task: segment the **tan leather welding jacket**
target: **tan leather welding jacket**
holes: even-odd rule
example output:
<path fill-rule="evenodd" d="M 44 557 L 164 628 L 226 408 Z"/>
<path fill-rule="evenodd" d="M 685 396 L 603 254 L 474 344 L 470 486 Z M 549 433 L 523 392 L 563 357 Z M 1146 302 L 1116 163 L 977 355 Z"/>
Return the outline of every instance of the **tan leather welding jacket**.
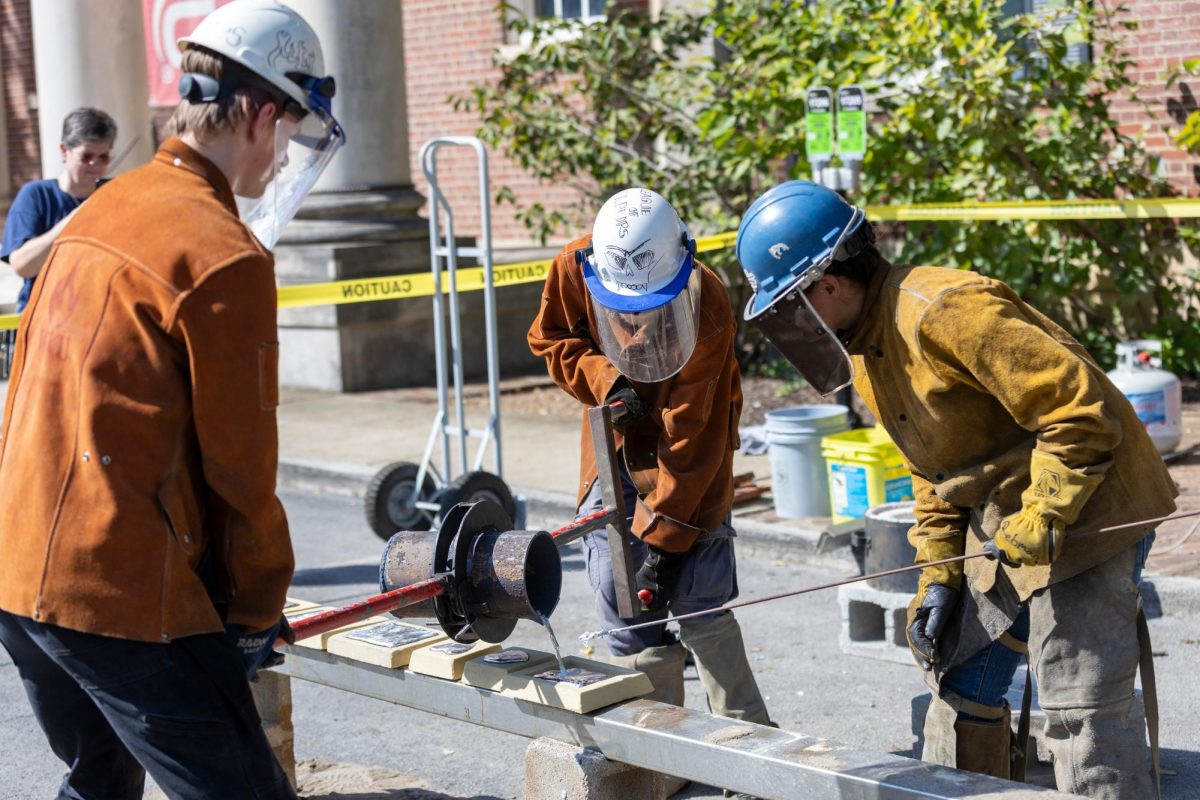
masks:
<path fill-rule="evenodd" d="M 238 218 L 233 193 L 219 169 L 176 139 L 167 140 L 151 162 L 103 187 L 83 204 L 55 244 L 22 318 L 0 442 L 0 609 L 75 630 L 143 641 L 158 641 L 222 630 L 222 619 L 194 568 L 210 544 L 230 621 L 258 631 L 278 622 L 294 564 L 284 511 L 274 492 L 277 460 L 278 349 L 273 259 Z"/>
<path fill-rule="evenodd" d="M 847 343 L 856 371 L 855 386 L 902 453 L 913 472 L 917 522 L 910 539 L 926 536 L 964 541 L 965 553 L 978 552 L 1005 516 L 1020 510 L 1020 495 L 1030 483 L 1030 453 L 1034 447 L 1050 452 L 1074 469 L 1104 470 L 1104 480 L 1068 533 L 1062 555 L 1050 566 L 1006 569 L 1022 601 L 1041 588 L 1073 576 L 1114 556 L 1144 536 L 1152 526 L 1074 539 L 1071 534 L 1170 514 L 1178 493 L 1160 457 L 1128 401 L 1075 339 L 1000 282 L 966 271 L 932 267 L 884 267 L 869 284 L 860 322 Z M 978 591 L 987 592 L 995 582 L 998 563 L 988 559 L 966 561 L 966 575 Z"/>
<path fill-rule="evenodd" d="M 636 424 L 616 429 L 616 442 L 642 499 L 634 513 L 633 533 L 645 542 L 671 552 L 686 552 L 701 534 L 724 524 L 732 506 L 732 457 L 738 446 L 737 428 L 742 404 L 739 370 L 734 353 L 735 322 L 725 287 L 715 273 L 697 262 L 702 275 L 698 340 L 693 353 L 680 372 L 670 379 L 652 384 L 630 383 L 651 408 Z M 590 235 L 568 244 L 555 258 L 546 280 L 540 311 L 527 336 L 532 353 L 546 360 L 548 372 L 558 385 L 588 408 L 603 403 L 619 374 L 590 337 L 596 323 L 574 252 L 590 243 Z M 582 432 L 579 501 L 584 497 L 597 475 L 585 408 Z"/>

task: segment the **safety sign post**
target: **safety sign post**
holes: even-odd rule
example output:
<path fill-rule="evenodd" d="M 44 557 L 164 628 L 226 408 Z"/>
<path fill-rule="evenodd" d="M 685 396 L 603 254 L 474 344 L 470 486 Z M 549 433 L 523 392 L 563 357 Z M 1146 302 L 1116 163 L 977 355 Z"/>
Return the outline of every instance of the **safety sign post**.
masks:
<path fill-rule="evenodd" d="M 806 148 L 808 161 L 812 164 L 814 175 L 819 175 L 820 171 L 832 161 L 834 150 L 834 116 L 833 93 L 828 87 L 813 87 L 806 92 Z"/>

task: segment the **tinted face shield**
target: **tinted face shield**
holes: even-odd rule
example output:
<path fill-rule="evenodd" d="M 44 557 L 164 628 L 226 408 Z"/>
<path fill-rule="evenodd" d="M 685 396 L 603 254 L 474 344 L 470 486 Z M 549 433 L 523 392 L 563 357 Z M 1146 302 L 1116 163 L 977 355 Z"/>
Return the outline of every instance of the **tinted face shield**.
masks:
<path fill-rule="evenodd" d="M 752 308 L 747 306 L 746 317 L 815 390 L 824 395 L 829 395 L 850 384 L 854 376 L 853 365 L 842 344 L 814 310 L 802 290 L 793 289 L 753 317 L 749 316 Z"/>

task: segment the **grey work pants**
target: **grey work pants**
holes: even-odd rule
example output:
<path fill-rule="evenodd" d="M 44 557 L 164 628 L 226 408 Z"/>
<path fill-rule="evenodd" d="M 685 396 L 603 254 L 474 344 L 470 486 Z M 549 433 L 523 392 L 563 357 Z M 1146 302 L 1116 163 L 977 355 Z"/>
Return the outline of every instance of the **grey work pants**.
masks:
<path fill-rule="evenodd" d="M 1036 592 L 1029 600 L 1029 661 L 1037 679 L 1039 703 L 1046 715 L 1045 739 L 1053 757 L 1058 789 L 1100 800 L 1146 800 L 1155 796 L 1144 715 L 1132 703 L 1140 652 L 1137 628 L 1140 592 L 1134 581 L 1149 544 L 1148 540 L 1083 573 Z M 956 715 L 936 696 L 926 728 L 926 758 L 943 764 L 955 750 L 953 727 Z"/>
<path fill-rule="evenodd" d="M 607 533 L 603 530 L 588 534 L 583 540 L 588 577 L 594 593 L 596 613 L 602 626 L 607 629 L 654 620 L 666 620 L 669 614 L 679 615 L 716 608 L 734 599 L 738 594 L 733 531 L 727 524 L 693 545 L 684 562 L 676 594 L 665 610 L 653 613 L 640 613 L 631 619 L 622 619 L 617 610 L 612 564 Z M 681 643 L 692 653 L 713 713 L 763 724 L 770 722 L 764 703 L 749 665 L 739 627 L 731 611 L 679 621 Z M 634 631 L 625 631 L 605 637 L 610 651 L 616 657 L 629 657 L 649 648 L 671 645 L 674 641 L 664 624 Z M 578 512 L 580 516 L 599 510 L 602 505 L 597 487 L 593 486 Z M 645 557 L 647 545 L 630 535 L 631 562 L 636 570 Z M 621 468 L 627 508 L 633 508 L 638 495 Z"/>

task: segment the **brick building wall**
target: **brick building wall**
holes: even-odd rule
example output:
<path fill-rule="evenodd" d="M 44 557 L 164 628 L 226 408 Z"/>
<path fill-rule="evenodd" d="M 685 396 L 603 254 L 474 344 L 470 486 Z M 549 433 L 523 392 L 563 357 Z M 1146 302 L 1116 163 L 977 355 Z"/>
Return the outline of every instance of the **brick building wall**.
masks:
<path fill-rule="evenodd" d="M 417 157 L 421 146 L 433 136 L 473 135 L 480 125 L 476 113 L 456 112 L 447 98 L 452 94 L 468 94 L 472 85 L 498 77 L 491 59 L 506 40 L 504 27 L 496 12 L 496 0 L 403 0 L 404 41 L 409 133 L 413 182 L 418 190 L 427 195 L 427 184 Z M 439 185 L 455 211 L 455 234 L 474 235 L 479 232 L 479 206 L 474 153 L 442 149 L 438 161 Z M 494 193 L 500 186 L 510 186 L 522 206 L 536 200 L 549 205 L 570 202 L 575 195 L 567 188 L 542 185 L 524 174 L 515 163 L 494 151 L 489 152 L 490 182 Z M 528 243 L 528 235 L 506 206 L 492 208 L 493 241 L 496 245 Z"/>
<path fill-rule="evenodd" d="M 1189 195 L 1200 195 L 1200 158 L 1181 151 L 1174 143 L 1170 134 L 1178 131 L 1184 118 L 1197 107 L 1196 95 L 1200 95 L 1200 79 L 1185 80 L 1166 90 L 1166 74 L 1186 60 L 1200 58 L 1200 1 L 1126 0 L 1128 16 L 1138 22 L 1138 29 L 1124 33 L 1125 52 L 1135 64 L 1130 75 L 1141 85 L 1140 98 L 1148 107 L 1125 100 L 1114 103 L 1113 109 L 1124 133 L 1142 132 L 1148 148 L 1162 158 L 1162 172 L 1178 190 Z"/>
<path fill-rule="evenodd" d="M 4 110 L 8 150 L 7 155 L 9 170 L 9 186 L 0 187 L 0 195 L 11 197 L 24 183 L 41 178 L 41 164 L 39 138 L 39 125 L 36 108 L 36 84 L 33 55 L 30 0 L 0 0 L 0 68 L 3 72 Z"/>

